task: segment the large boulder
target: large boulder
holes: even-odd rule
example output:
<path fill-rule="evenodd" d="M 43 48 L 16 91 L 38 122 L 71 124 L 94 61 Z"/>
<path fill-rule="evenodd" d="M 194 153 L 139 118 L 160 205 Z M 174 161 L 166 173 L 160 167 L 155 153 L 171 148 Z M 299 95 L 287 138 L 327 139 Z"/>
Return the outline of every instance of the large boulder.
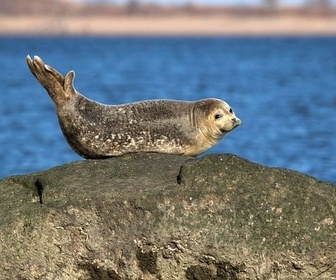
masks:
<path fill-rule="evenodd" d="M 0 181 L 0 263 L 1 279 L 210 279 L 336 279 L 336 186 L 290 170 L 264 167 L 236 156 L 227 154 L 211 155 L 198 159 L 182 156 L 149 154 L 134 154 L 103 160 L 83 160 L 29 175 L 8 177 Z"/>

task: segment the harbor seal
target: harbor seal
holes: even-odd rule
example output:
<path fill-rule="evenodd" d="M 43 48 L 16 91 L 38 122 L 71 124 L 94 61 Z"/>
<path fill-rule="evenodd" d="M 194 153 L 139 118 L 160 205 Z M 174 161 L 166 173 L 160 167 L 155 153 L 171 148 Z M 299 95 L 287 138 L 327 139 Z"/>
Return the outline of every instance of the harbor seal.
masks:
<path fill-rule="evenodd" d="M 42 59 L 36 56 L 32 60 L 29 55 L 25 58 L 30 70 L 39 82 L 46 90 L 55 104 L 59 122 L 64 136 L 74 151 L 84 158 L 103 158 L 121 155 L 134 152 L 152 152 L 187 155 L 195 156 L 204 152 L 213 146 L 229 132 L 241 124 L 240 120 L 226 102 L 213 98 L 196 101 L 158 100 L 144 101 L 119 105 L 105 105 L 89 99 L 75 90 L 73 83 L 76 72 L 70 71 L 64 76 L 52 67 L 44 63 Z"/>

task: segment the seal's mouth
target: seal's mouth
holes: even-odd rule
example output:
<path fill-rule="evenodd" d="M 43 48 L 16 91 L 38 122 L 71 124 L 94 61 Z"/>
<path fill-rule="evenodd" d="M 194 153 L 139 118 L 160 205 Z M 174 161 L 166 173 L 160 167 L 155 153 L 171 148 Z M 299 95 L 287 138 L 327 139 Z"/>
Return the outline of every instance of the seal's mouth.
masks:
<path fill-rule="evenodd" d="M 241 123 L 240 119 L 239 121 L 236 121 L 231 129 L 219 128 L 221 129 L 219 129 L 222 134 L 228 133 L 229 132 L 233 130 L 241 124 Z"/>

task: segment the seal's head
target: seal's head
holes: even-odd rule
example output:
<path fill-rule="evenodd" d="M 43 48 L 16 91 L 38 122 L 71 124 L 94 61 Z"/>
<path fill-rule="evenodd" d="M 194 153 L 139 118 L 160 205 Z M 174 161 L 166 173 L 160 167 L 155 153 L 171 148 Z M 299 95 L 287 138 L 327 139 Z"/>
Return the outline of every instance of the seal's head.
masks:
<path fill-rule="evenodd" d="M 209 113 L 208 118 L 212 131 L 217 137 L 222 138 L 225 134 L 229 132 L 241 124 L 241 119 L 237 118 L 232 108 L 225 102 L 220 100 L 216 100 L 210 99 L 209 105 Z"/>
<path fill-rule="evenodd" d="M 221 100 L 217 99 L 205 99 L 196 102 L 195 107 L 195 117 L 197 126 L 199 130 L 205 139 L 209 146 L 213 146 L 215 144 L 220 140 L 229 132 L 241 124 L 241 120 L 237 117 L 231 107 L 225 102 Z"/>

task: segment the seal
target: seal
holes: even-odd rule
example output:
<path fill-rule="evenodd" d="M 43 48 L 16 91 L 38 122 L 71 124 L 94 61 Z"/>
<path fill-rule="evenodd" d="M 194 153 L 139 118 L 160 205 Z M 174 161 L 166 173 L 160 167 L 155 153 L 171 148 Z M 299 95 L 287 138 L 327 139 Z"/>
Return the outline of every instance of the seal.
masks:
<path fill-rule="evenodd" d="M 39 82 L 46 90 L 55 104 L 59 122 L 64 136 L 74 151 L 84 158 L 103 158 L 122 155 L 127 153 L 140 152 L 152 152 L 189 155 L 194 156 L 204 152 L 216 144 L 229 132 L 241 124 L 240 120 L 226 102 L 213 98 L 196 101 L 153 100 L 117 105 L 105 105 L 89 99 L 77 92 L 73 85 L 75 72 L 71 71 L 64 76 L 52 67 L 44 63 L 42 59 L 35 55 L 32 60 L 29 55 L 25 58 L 30 70 Z"/>

